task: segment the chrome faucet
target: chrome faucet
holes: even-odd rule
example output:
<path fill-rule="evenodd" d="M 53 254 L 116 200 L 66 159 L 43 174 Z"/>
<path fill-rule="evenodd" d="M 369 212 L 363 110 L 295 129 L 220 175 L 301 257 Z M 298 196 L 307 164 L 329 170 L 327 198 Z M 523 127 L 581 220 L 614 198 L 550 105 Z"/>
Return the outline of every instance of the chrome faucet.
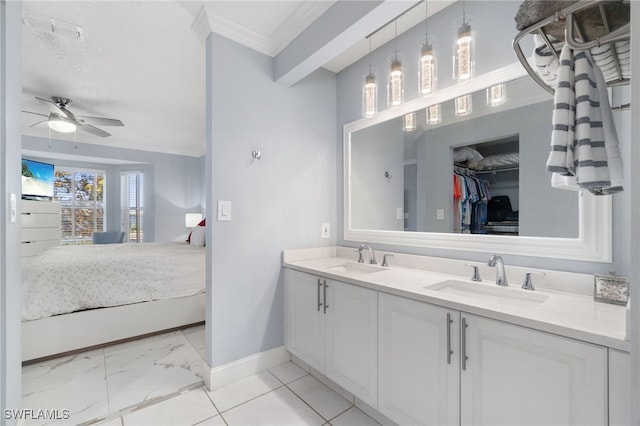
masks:
<path fill-rule="evenodd" d="M 358 250 L 359 256 L 358 260 L 359 264 L 364 262 L 363 258 L 362 253 L 364 249 L 368 249 L 369 251 L 369 263 L 372 264 L 377 264 L 376 257 L 375 259 L 375 254 L 371 246 L 367 243 L 362 243 L 359 248 Z"/>
<path fill-rule="evenodd" d="M 488 261 L 488 266 L 492 267 L 496 267 L 496 284 L 500 286 L 508 286 L 508 281 L 506 275 L 503 259 L 499 256 L 493 254 Z"/>

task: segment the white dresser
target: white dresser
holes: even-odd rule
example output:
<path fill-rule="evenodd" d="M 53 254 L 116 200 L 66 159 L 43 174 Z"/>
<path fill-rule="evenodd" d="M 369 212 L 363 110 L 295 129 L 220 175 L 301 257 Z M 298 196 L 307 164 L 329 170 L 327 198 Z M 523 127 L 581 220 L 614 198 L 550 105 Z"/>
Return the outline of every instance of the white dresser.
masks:
<path fill-rule="evenodd" d="M 21 254 L 23 261 L 30 257 L 35 256 L 48 248 L 55 246 L 60 245 L 61 231 L 61 211 L 60 204 L 56 202 L 24 200 L 22 200 L 21 229 Z"/>

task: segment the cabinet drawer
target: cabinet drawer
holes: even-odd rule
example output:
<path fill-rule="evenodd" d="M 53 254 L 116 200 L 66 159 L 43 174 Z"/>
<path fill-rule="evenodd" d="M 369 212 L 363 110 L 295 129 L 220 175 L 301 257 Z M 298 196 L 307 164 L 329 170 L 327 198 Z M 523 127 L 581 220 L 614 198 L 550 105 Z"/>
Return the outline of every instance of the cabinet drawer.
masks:
<path fill-rule="evenodd" d="M 60 214 L 61 208 L 59 202 L 38 201 L 26 200 L 22 200 L 21 207 L 21 211 L 24 213 L 39 213 Z"/>
<path fill-rule="evenodd" d="M 21 241 L 24 242 L 40 241 L 45 240 L 60 240 L 61 234 L 60 227 L 56 228 L 25 228 L 21 230 Z"/>
<path fill-rule="evenodd" d="M 53 247 L 60 245 L 60 240 L 42 240 L 44 241 L 23 242 L 21 245 L 21 257 L 28 257 L 35 256 L 41 253 L 47 249 Z"/>
<path fill-rule="evenodd" d="M 22 228 L 55 228 L 60 227 L 60 214 L 33 213 L 25 213 L 23 212 L 21 216 L 21 224 Z"/>

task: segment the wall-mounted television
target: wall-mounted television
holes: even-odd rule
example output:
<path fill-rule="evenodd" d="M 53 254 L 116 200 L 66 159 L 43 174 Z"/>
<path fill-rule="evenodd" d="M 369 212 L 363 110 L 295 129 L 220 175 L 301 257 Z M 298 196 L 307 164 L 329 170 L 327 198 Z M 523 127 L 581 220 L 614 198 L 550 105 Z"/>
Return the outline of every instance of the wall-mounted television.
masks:
<path fill-rule="evenodd" d="M 22 198 L 36 200 L 52 200 L 54 195 L 54 166 L 55 165 L 22 158 Z"/>

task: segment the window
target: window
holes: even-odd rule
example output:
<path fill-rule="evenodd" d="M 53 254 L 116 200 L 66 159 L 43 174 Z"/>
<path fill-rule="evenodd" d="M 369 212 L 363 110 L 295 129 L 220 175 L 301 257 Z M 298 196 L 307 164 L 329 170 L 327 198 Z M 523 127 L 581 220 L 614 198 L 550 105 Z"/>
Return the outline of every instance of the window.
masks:
<path fill-rule="evenodd" d="M 122 174 L 122 186 L 123 228 L 128 234 L 128 241 L 140 243 L 143 242 L 144 235 L 143 230 L 143 212 L 144 196 L 143 192 L 144 182 L 143 174 L 140 172 L 127 172 Z"/>
<path fill-rule="evenodd" d="M 102 232 L 106 229 L 104 217 L 105 211 L 105 170 L 84 170 L 61 167 L 56 167 L 54 189 L 54 199 L 61 204 L 61 244 L 91 244 L 92 232 Z"/>

